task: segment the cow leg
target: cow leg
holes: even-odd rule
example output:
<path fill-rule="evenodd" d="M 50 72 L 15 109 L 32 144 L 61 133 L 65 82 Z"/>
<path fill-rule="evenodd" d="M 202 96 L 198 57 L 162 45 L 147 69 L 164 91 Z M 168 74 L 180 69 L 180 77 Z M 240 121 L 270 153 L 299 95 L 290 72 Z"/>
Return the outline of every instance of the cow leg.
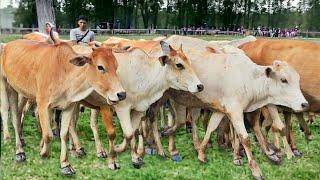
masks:
<path fill-rule="evenodd" d="M 31 106 L 30 104 L 27 108 L 28 102 L 27 104 L 28 100 L 28 99 L 20 95 L 19 94 L 18 105 L 18 113 L 20 116 L 20 121 L 19 136 L 20 136 L 22 145 L 25 146 L 25 142 L 23 132 L 23 128 L 24 116 L 26 112 L 29 108 Z M 28 109 L 25 109 L 26 108 Z"/>
<path fill-rule="evenodd" d="M 94 136 L 95 143 L 97 155 L 98 158 L 106 158 L 107 156 L 107 155 L 104 149 L 101 141 L 99 137 L 98 130 L 97 121 L 99 114 L 99 110 L 93 109 L 91 109 L 90 122 L 90 126 Z"/>
<path fill-rule="evenodd" d="M 205 155 L 205 153 L 206 147 L 208 143 L 211 136 L 211 133 L 217 128 L 220 123 L 222 119 L 225 115 L 223 113 L 219 112 L 214 112 L 216 113 L 213 113 L 209 121 L 208 127 L 207 128 L 206 133 L 202 142 L 197 150 L 198 150 L 198 158 L 201 162 L 205 162 L 207 161 Z"/>
<path fill-rule="evenodd" d="M 313 124 L 315 122 L 316 118 L 315 115 L 316 117 L 315 113 L 311 112 L 309 112 L 308 115 L 308 122 L 309 124 Z"/>
<path fill-rule="evenodd" d="M 197 122 L 195 118 L 194 120 L 192 117 L 192 108 L 188 108 L 186 109 L 187 113 L 187 122 L 190 122 L 191 123 L 192 131 L 192 136 L 194 147 L 197 151 L 198 150 L 200 145 L 200 141 L 198 135 L 198 129 L 196 123 Z"/>
<path fill-rule="evenodd" d="M 255 111 L 250 114 L 253 125 L 253 129 L 256 137 L 262 149 L 269 159 L 270 160 L 276 164 L 280 165 L 279 164 L 281 163 L 281 159 L 279 159 L 279 158 L 273 150 L 268 147 L 268 143 L 266 139 L 263 135 L 261 131 L 260 122 L 260 117 L 261 111 L 260 109 Z"/>
<path fill-rule="evenodd" d="M 75 149 L 75 153 L 76 157 L 81 158 L 85 156 L 86 154 L 85 149 L 81 146 L 78 134 L 76 130 L 76 126 L 78 119 L 80 108 L 80 104 L 78 104 L 75 106 L 74 113 L 72 119 L 72 121 L 70 123 L 69 132 L 71 136 L 72 142 L 72 150 Z"/>
<path fill-rule="evenodd" d="M 207 128 L 210 117 L 210 110 L 208 110 L 204 109 L 203 120 L 203 127 L 205 131 Z M 208 148 L 212 147 L 212 143 L 211 138 L 210 139 L 207 146 L 208 146 Z"/>
<path fill-rule="evenodd" d="M 40 153 L 41 157 L 48 157 L 49 155 L 49 146 L 51 141 L 53 137 L 53 134 L 50 126 L 50 122 L 52 114 L 52 112 L 49 108 L 48 104 L 38 101 L 38 107 L 39 117 L 42 133 L 42 138 L 40 146 L 41 150 Z"/>
<path fill-rule="evenodd" d="M 71 127 L 71 121 L 74 121 L 74 113 L 78 113 L 79 112 L 75 112 L 78 105 L 77 104 L 73 104 L 70 106 L 62 112 L 61 129 L 60 133 L 61 143 L 61 153 L 60 158 L 61 174 L 66 176 L 75 174 L 75 170 L 74 169 L 70 164 L 68 160 L 67 152 L 68 152 L 67 148 L 68 134 L 68 130 L 70 125 Z M 50 128 L 49 127 L 48 132 L 52 132 Z M 39 111 L 40 115 L 40 117 L 42 117 L 40 112 L 42 111 Z"/>
<path fill-rule="evenodd" d="M 125 151 L 128 143 L 128 141 L 124 135 L 123 142 L 122 140 L 121 144 L 119 144 L 115 145 L 115 150 L 117 153 L 121 153 Z"/>
<path fill-rule="evenodd" d="M 181 156 L 176 148 L 175 141 L 175 133 L 168 135 L 168 141 L 169 145 L 168 148 L 171 158 L 173 161 L 178 162 L 182 161 L 182 157 Z M 170 114 L 172 113 L 168 113 L 168 126 L 171 127 L 174 125 L 174 120 L 172 115 Z"/>
<path fill-rule="evenodd" d="M 2 76 L 0 71 L 0 95 L 1 101 L 0 99 L 1 107 L 0 105 L 1 110 L 1 114 L 3 130 L 4 142 L 5 145 L 10 139 L 10 135 L 8 126 L 9 114 L 9 88 L 7 88 L 8 84 L 7 84 L 5 79 Z"/>
<path fill-rule="evenodd" d="M 153 135 L 154 131 L 153 133 L 154 129 L 152 127 L 153 123 L 152 125 L 153 122 L 149 122 L 151 121 L 146 117 L 141 122 L 141 126 L 143 133 L 143 137 L 146 141 L 145 153 L 149 155 L 155 155 L 157 152 L 156 148 L 155 139 Z M 158 131 L 158 130 L 159 129 L 155 130 Z"/>
<path fill-rule="evenodd" d="M 155 120 L 154 120 L 151 122 L 152 134 L 158 150 L 158 154 L 163 157 L 165 157 L 164 149 L 162 145 L 158 129 L 157 121 Z"/>
<path fill-rule="evenodd" d="M 10 90 L 9 103 L 12 117 L 12 121 L 15 133 L 16 145 L 16 161 L 20 162 L 25 161 L 26 158 L 24 150 L 22 146 L 21 137 L 20 138 L 21 126 L 21 114 L 19 114 L 18 107 L 18 93 L 14 90 L 11 87 Z"/>
<path fill-rule="evenodd" d="M 63 111 L 56 109 L 54 112 L 54 120 L 52 121 L 54 125 L 53 124 L 52 130 L 54 134 L 55 137 L 59 137 L 61 125 L 61 118 L 60 120 L 61 112 Z"/>
<path fill-rule="evenodd" d="M 292 113 L 290 112 L 283 111 L 285 112 L 283 112 L 284 116 L 286 125 L 286 136 L 288 143 L 289 143 L 293 153 L 296 157 L 301 157 L 302 155 L 302 153 L 297 149 L 295 141 L 294 134 L 292 127 Z"/>
<path fill-rule="evenodd" d="M 305 136 L 305 138 L 309 141 L 313 140 L 312 139 L 311 131 L 307 123 L 304 118 L 303 113 L 303 112 L 299 113 L 296 113 L 296 116 L 299 122 L 300 127 L 303 129 Z"/>
<path fill-rule="evenodd" d="M 242 158 L 240 154 L 240 150 L 241 150 L 240 146 L 240 142 L 239 138 L 235 132 L 234 133 L 234 129 L 231 123 L 227 123 L 229 124 L 230 133 L 229 131 L 229 138 L 230 136 L 229 140 L 231 137 L 231 142 L 233 150 L 233 163 L 238 166 L 241 166 L 243 163 Z"/>
<path fill-rule="evenodd" d="M 109 141 L 109 150 L 108 165 L 109 169 L 115 170 L 116 169 L 120 169 L 120 166 L 117 160 L 117 156 L 115 151 L 114 148 L 115 141 L 116 135 L 114 127 L 112 123 L 112 114 L 109 107 L 101 107 L 101 109 L 102 119 L 108 135 Z M 99 139 L 98 139 L 99 141 L 101 140 Z M 102 144 L 101 147 L 102 149 Z"/>
<path fill-rule="evenodd" d="M 134 132 L 130 116 L 130 112 L 131 112 L 130 108 L 128 107 L 119 108 L 115 107 L 115 110 L 120 121 L 120 124 L 123 131 L 124 138 L 122 144 L 118 145 L 115 146 L 115 151 L 118 152 L 123 152 L 125 149 L 127 145 L 127 142 L 131 142 L 130 141 L 133 137 L 134 136 Z"/>
<path fill-rule="evenodd" d="M 137 149 L 136 144 L 135 136 L 133 136 L 133 137 L 131 140 L 131 151 L 132 163 L 134 167 L 138 169 L 141 168 L 141 167 L 143 163 L 142 154 L 139 154 L 138 151 L 140 152 L 144 152 L 143 148 L 141 149 Z M 138 132 L 138 138 L 140 146 L 137 147 L 141 147 L 141 144 L 143 144 L 143 138 L 139 130 L 138 129 L 140 125 L 141 119 L 144 115 L 142 112 L 132 110 L 132 120 L 133 130 L 134 132 Z"/>
<path fill-rule="evenodd" d="M 268 111 L 273 123 L 272 124 L 272 130 L 274 134 L 274 138 L 278 138 L 280 134 L 281 135 L 284 147 L 284 150 L 288 159 L 291 159 L 293 155 L 293 153 L 287 140 L 286 135 L 286 130 L 285 126 L 281 120 L 279 115 L 277 107 L 274 105 L 268 105 Z M 275 143 L 276 148 L 280 150 L 280 143 Z"/>
<path fill-rule="evenodd" d="M 234 128 L 240 139 L 241 143 L 242 144 L 244 148 L 248 159 L 249 165 L 249 167 L 255 179 L 263 179 L 261 171 L 252 154 L 250 147 L 249 137 L 247 132 L 245 128 L 244 121 L 243 112 L 239 111 L 238 112 L 234 110 L 230 112 L 230 120 Z"/>

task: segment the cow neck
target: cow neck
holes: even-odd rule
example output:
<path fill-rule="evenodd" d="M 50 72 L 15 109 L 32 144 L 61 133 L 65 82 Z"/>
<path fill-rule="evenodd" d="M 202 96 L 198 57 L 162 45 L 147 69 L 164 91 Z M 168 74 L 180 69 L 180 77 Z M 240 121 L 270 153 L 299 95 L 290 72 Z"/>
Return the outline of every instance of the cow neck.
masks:
<path fill-rule="evenodd" d="M 64 76 L 65 78 L 61 87 L 63 87 L 62 91 L 67 95 L 68 100 L 75 102 L 79 101 L 85 98 L 92 92 L 93 92 L 93 89 L 88 82 L 87 77 L 87 73 L 89 66 L 88 64 L 84 65 L 85 66 L 80 67 L 73 65 L 67 61 L 68 62 L 64 62 L 67 68 L 65 69 Z M 67 59 L 71 59 L 73 58 L 69 58 Z"/>
<path fill-rule="evenodd" d="M 245 108 L 245 112 L 251 112 L 266 105 L 270 103 L 270 95 L 269 90 L 270 82 L 268 78 L 265 74 L 265 66 L 259 66 L 258 71 L 259 69 L 259 75 L 254 79 L 250 82 L 249 80 L 248 85 L 248 87 L 246 87 L 251 89 L 249 94 L 251 94 L 250 100 L 246 109 Z"/>
<path fill-rule="evenodd" d="M 165 90 L 169 88 L 168 81 L 166 76 L 167 72 L 167 67 L 161 66 L 161 65 L 157 58 L 153 57 L 149 57 L 144 59 L 128 59 L 128 57 L 122 55 L 117 57 L 118 64 L 118 75 L 123 86 L 127 93 L 128 99 L 140 99 L 134 102 L 142 105 L 140 109 L 147 108 L 151 104 L 159 99 L 163 94 Z"/>

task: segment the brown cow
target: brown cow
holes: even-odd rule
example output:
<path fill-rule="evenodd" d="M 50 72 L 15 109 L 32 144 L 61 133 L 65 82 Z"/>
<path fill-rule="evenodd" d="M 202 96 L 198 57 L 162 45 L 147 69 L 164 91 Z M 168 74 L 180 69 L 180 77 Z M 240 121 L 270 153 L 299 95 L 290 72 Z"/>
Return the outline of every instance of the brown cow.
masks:
<path fill-rule="evenodd" d="M 70 46 L 64 42 L 57 41 L 57 44 L 53 45 L 27 40 L 18 40 L 7 43 L 1 55 L 1 87 L 1 112 L 8 112 L 8 109 L 4 110 L 9 105 L 3 103 L 9 102 L 16 135 L 16 157 L 19 162 L 25 160 L 25 155 L 19 136 L 20 114 L 17 107 L 18 102 L 17 97 L 18 93 L 29 99 L 33 100 L 37 102 L 42 134 L 41 150 L 40 155 L 46 158 L 49 154 L 49 146 L 53 135 L 50 126 L 51 110 L 56 109 L 63 109 L 62 118 L 61 131 L 60 135 L 61 139 L 61 158 L 60 156 L 61 172 L 64 175 L 70 175 L 75 173 L 67 158 L 67 136 L 69 125 L 78 102 L 85 98 L 94 91 L 107 100 L 108 104 L 114 104 L 123 99 L 125 93 L 116 75 L 117 63 L 111 49 L 105 48 L 97 48 L 88 56 L 80 56 L 74 52 Z M 6 115 L 1 117 L 9 117 Z"/>

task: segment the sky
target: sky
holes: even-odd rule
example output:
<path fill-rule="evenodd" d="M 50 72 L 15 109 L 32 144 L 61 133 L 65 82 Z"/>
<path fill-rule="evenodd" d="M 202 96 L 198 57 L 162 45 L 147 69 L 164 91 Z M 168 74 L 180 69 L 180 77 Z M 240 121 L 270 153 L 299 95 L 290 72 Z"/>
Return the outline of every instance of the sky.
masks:
<path fill-rule="evenodd" d="M 9 5 L 12 4 L 13 7 L 18 8 L 19 2 L 21 0 L 0 0 L 0 9 L 5 8 Z"/>

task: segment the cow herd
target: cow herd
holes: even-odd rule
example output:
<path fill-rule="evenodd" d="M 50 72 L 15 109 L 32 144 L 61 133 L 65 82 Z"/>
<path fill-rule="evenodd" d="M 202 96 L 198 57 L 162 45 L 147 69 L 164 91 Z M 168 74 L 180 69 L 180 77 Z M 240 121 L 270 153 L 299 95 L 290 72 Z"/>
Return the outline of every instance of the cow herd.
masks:
<path fill-rule="evenodd" d="M 5 142 L 9 141 L 8 120 L 10 111 L 16 139 L 16 162 L 25 161 L 26 157 L 24 150 L 23 129 L 24 109 L 27 103 L 35 103 L 42 134 L 40 156 L 47 157 L 50 153 L 50 145 L 53 135 L 51 123 L 55 109 L 62 110 L 61 127 L 60 131 L 61 145 L 60 166 L 62 175 L 72 175 L 76 172 L 69 162 L 67 145 L 69 134 L 77 154 L 81 156 L 85 154 L 76 130 L 76 126 L 81 104 L 91 109 L 90 125 L 93 132 L 98 157 L 108 157 L 108 167 L 113 170 L 121 167 L 117 159 L 117 152 L 123 152 L 130 143 L 132 164 L 136 169 L 142 166 L 144 153 L 156 153 L 165 156 L 158 129 L 157 114 L 163 109 L 168 109 L 168 123 L 161 134 L 168 135 L 170 156 L 173 161 L 182 160 L 174 141 L 174 132 L 186 123 L 190 125 L 194 146 L 201 162 L 207 162 L 205 152 L 211 143 L 211 132 L 218 130 L 218 144 L 233 147 L 233 162 L 237 165 L 243 165 L 240 152 L 244 151 L 248 159 L 248 164 L 254 179 L 263 179 L 262 173 L 251 151 L 249 137 L 246 129 L 245 122 L 250 124 L 262 150 L 270 160 L 276 163 L 281 163 L 281 144 L 279 138 L 281 136 L 284 152 L 288 159 L 302 154 L 296 147 L 290 114 L 295 113 L 307 139 L 312 140 L 311 132 L 303 116 L 304 111 L 311 113 L 310 119 L 320 111 L 320 45 L 316 43 L 292 40 L 284 40 L 256 39 L 250 36 L 240 40 L 226 41 L 207 41 L 191 37 L 181 36 L 160 37 L 153 40 L 134 40 L 112 37 L 101 43 L 96 42 L 96 47 L 85 47 L 77 45 L 73 42 L 56 39 L 35 32 L 22 39 L 9 42 L 0 46 L 1 64 L 0 70 L 1 115 Z M 96 122 L 100 112 L 110 142 L 108 156 L 100 141 Z M 118 117 L 124 138 L 120 145 L 115 145 L 116 135 L 112 120 L 113 113 Z M 201 115 L 206 131 L 203 141 L 198 138 L 197 121 Z M 262 128 L 271 129 L 274 141 L 271 146 Z M 283 112 L 286 122 L 281 121 L 278 110 Z"/>

